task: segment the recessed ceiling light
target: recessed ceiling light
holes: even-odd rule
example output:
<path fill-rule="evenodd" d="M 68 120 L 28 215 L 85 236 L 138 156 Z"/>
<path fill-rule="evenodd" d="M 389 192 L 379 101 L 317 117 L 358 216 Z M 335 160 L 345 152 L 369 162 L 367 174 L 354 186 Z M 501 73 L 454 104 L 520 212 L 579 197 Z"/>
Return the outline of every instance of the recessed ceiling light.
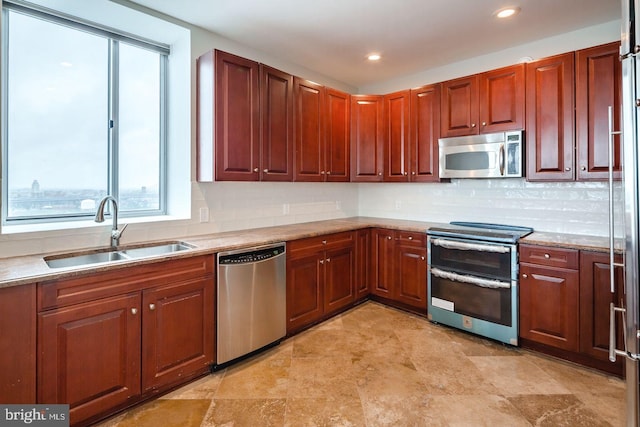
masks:
<path fill-rule="evenodd" d="M 497 18 L 506 18 L 511 17 L 516 15 L 520 12 L 520 8 L 516 7 L 509 7 L 507 8 L 503 8 L 494 13 Z"/>
<path fill-rule="evenodd" d="M 377 61 L 381 59 L 381 55 L 379 54 L 375 54 L 375 53 L 367 56 L 367 59 L 371 61 Z"/>

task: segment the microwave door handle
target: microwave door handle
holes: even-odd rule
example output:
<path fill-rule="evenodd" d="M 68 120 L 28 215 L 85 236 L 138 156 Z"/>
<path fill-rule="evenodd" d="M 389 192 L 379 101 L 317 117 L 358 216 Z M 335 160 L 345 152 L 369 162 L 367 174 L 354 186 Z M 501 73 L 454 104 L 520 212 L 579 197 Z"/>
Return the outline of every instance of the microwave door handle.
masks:
<path fill-rule="evenodd" d="M 504 177 L 505 167 L 505 148 L 504 144 L 500 144 L 499 155 L 499 161 L 500 175 Z"/>

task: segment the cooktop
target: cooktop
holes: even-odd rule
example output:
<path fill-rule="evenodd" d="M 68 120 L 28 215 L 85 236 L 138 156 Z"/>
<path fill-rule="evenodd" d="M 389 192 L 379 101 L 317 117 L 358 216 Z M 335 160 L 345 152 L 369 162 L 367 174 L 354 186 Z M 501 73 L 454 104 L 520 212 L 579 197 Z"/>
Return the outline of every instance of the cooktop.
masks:
<path fill-rule="evenodd" d="M 517 226 L 488 223 L 473 222 L 451 221 L 448 226 L 435 227 L 431 227 L 427 230 L 427 234 L 435 236 L 463 238 L 475 240 L 489 241 L 505 243 L 515 243 L 521 238 L 531 234 L 534 230 L 530 227 Z"/>

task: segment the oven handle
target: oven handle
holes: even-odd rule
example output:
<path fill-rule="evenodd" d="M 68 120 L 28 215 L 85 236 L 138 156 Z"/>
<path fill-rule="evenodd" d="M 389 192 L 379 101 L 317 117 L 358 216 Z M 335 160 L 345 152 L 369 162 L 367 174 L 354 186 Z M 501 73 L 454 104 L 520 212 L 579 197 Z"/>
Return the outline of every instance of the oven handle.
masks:
<path fill-rule="evenodd" d="M 505 253 L 511 253 L 511 248 L 507 246 L 491 245 L 461 242 L 452 240 L 444 239 L 432 239 L 431 242 L 433 245 L 442 247 L 448 249 L 468 250 L 472 250 L 484 252 Z"/>
<path fill-rule="evenodd" d="M 457 274 L 457 273 L 445 271 L 434 267 L 431 267 L 430 271 L 432 275 L 441 278 L 449 280 L 471 284 L 487 288 L 506 289 L 511 288 L 511 283 L 497 280 L 485 279 L 472 276 Z"/>

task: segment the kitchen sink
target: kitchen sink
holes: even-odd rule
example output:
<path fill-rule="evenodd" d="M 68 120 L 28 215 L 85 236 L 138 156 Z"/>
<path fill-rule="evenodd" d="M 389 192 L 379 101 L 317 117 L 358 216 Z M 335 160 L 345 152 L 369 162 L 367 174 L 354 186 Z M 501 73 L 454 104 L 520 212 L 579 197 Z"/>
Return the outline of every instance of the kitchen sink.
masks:
<path fill-rule="evenodd" d="M 95 264 L 109 263 L 127 260 L 138 259 L 170 254 L 177 252 L 193 249 L 193 246 L 183 242 L 169 242 L 167 243 L 155 244 L 147 246 L 117 249 L 109 248 L 102 250 L 78 253 L 50 256 L 43 258 L 47 265 L 52 268 L 78 267 Z"/>

